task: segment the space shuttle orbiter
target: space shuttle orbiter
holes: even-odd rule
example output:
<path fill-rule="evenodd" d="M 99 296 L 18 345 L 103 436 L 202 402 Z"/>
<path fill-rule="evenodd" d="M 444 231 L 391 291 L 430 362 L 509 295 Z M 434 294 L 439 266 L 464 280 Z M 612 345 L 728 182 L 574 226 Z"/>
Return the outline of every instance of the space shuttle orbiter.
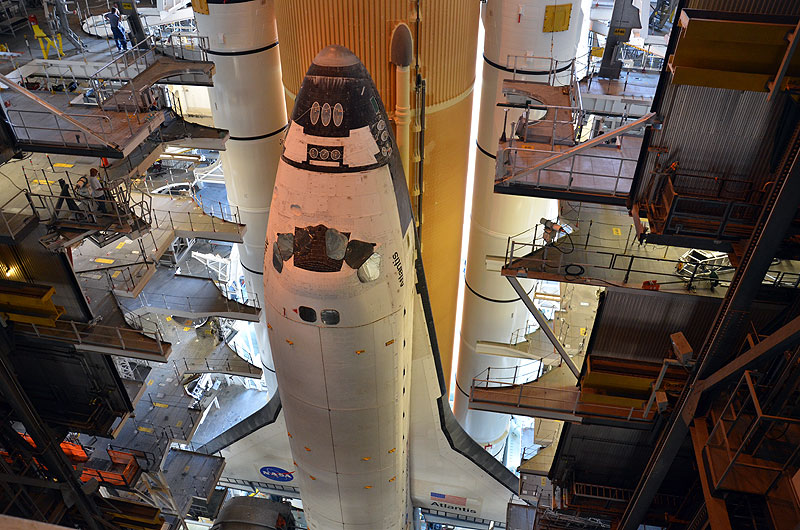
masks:
<path fill-rule="evenodd" d="M 222 436 L 226 461 L 226 477 L 298 487 L 310 530 L 410 528 L 412 507 L 428 508 L 443 514 L 504 522 L 507 503 L 517 488 L 517 478 L 466 435 L 449 411 L 441 369 L 407 187 L 388 117 L 373 81 L 361 61 L 345 47 L 328 46 L 316 56 L 300 88 L 284 142 L 268 223 L 264 275 L 267 322 L 283 412 L 272 401 L 272 415 L 255 415 Z"/>

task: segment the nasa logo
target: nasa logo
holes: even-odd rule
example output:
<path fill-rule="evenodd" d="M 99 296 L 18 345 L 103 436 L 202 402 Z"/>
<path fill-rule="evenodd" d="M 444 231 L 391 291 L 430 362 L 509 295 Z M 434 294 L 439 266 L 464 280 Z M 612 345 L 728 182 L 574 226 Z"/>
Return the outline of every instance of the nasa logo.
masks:
<path fill-rule="evenodd" d="M 261 474 L 267 478 L 274 481 L 283 482 L 288 482 L 293 480 L 293 473 L 278 467 L 266 466 L 260 469 Z"/>

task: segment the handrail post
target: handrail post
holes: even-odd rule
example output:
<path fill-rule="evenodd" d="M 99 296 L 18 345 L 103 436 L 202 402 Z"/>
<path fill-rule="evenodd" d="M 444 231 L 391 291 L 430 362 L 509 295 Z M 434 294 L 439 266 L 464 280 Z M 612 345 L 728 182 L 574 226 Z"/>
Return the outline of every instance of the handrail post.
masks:
<path fill-rule="evenodd" d="M 74 321 L 70 321 L 71 326 L 74 331 L 79 344 L 82 344 L 82 340 L 80 336 L 80 334 Z"/>
<path fill-rule="evenodd" d="M 116 329 L 115 327 L 122 349 L 125 350 L 126 348 L 125 343 L 124 341 L 119 327 L 117 327 Z"/>

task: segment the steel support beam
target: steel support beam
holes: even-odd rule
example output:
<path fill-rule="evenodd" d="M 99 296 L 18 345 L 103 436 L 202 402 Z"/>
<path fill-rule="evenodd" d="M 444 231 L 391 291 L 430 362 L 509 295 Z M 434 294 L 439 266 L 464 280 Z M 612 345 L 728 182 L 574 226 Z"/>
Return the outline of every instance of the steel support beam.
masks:
<path fill-rule="evenodd" d="M 594 147 L 634 129 L 650 123 L 655 119 L 657 113 L 651 112 L 638 119 L 624 125 L 610 132 L 598 136 L 560 153 L 550 157 L 512 176 L 515 179 L 526 176 L 560 162 L 568 159 L 590 148 Z"/>
<path fill-rule="evenodd" d="M 619 530 L 636 530 L 643 521 L 655 495 L 660 487 L 688 433 L 702 392 L 696 382 L 712 375 L 723 366 L 740 336 L 741 327 L 749 313 L 752 302 L 767 272 L 800 205 L 800 147 L 800 129 L 796 129 L 771 190 L 764 203 L 764 207 L 712 327 L 698 356 L 697 368 L 691 375 L 659 439 L 619 525 Z"/>
<path fill-rule="evenodd" d="M 728 380 L 740 377 L 743 371 L 751 369 L 754 365 L 765 358 L 782 352 L 800 344 L 800 317 L 797 317 L 755 345 L 750 349 L 705 379 L 697 382 L 698 391 L 708 392 L 718 385 Z"/>
<path fill-rule="evenodd" d="M 800 38 L 800 21 L 799 19 L 793 31 L 787 34 L 788 45 L 777 74 L 775 78 L 771 81 L 768 84 L 769 93 L 768 100 L 772 100 L 776 94 L 780 92 L 781 86 L 797 47 L 798 41 Z"/>
<path fill-rule="evenodd" d="M 632 0 L 615 0 L 611 18 L 604 52 L 597 76 L 612 79 L 619 79 L 622 68 L 622 61 L 618 58 L 620 46 L 630 38 L 631 29 L 637 29 L 641 28 L 639 9 L 633 5 Z M 649 7 L 649 2 L 644 5 Z"/>
<path fill-rule="evenodd" d="M 21 485 L 46 489 L 54 489 L 58 490 L 62 489 L 62 484 L 58 482 L 49 481 L 5 473 L 0 473 L 0 481 L 8 483 L 12 483 Z"/>
<path fill-rule="evenodd" d="M 524 304 L 539 324 L 541 328 L 577 380 L 580 376 L 580 372 L 571 359 L 553 332 L 549 327 L 548 322 L 535 305 L 519 282 L 516 277 L 510 276 L 506 276 L 506 278 L 518 295 Z"/>
<path fill-rule="evenodd" d="M 696 460 L 709 523 L 712 530 L 732 530 L 725 500 L 721 498 L 712 497 L 705 461 L 702 455 L 702 451 L 705 443 L 708 439 L 708 434 L 705 420 L 698 419 L 691 429 L 691 436 L 693 448 Z"/>

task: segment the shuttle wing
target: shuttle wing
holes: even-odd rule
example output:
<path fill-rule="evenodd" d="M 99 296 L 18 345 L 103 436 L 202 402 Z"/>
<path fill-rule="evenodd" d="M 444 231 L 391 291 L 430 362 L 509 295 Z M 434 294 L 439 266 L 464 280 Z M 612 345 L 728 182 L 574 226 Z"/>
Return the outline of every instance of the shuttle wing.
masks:
<path fill-rule="evenodd" d="M 442 370 L 421 258 L 417 256 L 416 264 L 417 282 L 417 294 L 415 301 L 412 366 L 410 444 L 410 490 L 414 506 L 454 516 L 465 516 L 505 522 L 507 505 L 512 495 L 518 491 L 519 479 L 478 444 L 465 432 L 452 413 L 447 399 L 444 375 Z"/>

